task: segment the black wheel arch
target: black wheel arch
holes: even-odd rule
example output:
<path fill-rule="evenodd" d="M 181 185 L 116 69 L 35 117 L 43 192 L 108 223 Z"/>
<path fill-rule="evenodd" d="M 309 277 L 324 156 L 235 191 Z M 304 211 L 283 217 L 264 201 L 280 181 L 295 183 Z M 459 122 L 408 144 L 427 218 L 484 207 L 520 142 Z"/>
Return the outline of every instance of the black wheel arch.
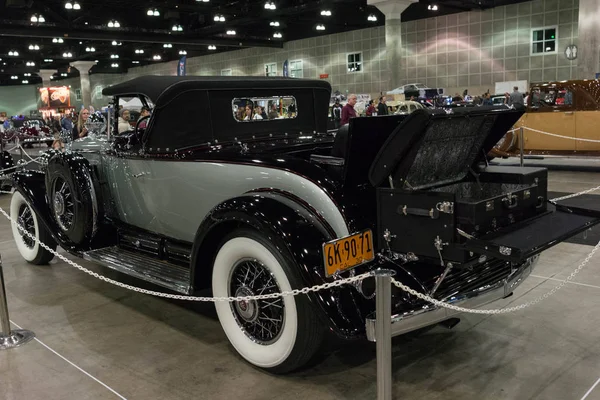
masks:
<path fill-rule="evenodd" d="M 213 209 L 200 225 L 196 235 L 191 254 L 191 283 L 194 290 L 210 287 L 214 258 L 223 239 L 234 230 L 240 228 L 249 228 L 261 233 L 274 245 L 292 266 L 298 269 L 305 287 L 317 285 L 333 281 L 325 276 L 322 258 L 322 244 L 335 238 L 326 224 L 309 209 L 292 198 L 280 193 L 262 192 L 246 194 L 224 202 Z M 342 338 L 351 339 L 362 336 L 365 330 L 364 319 L 353 305 L 348 308 L 341 305 L 342 298 L 348 299 L 357 293 L 355 289 L 347 286 L 307 294 L 325 326 L 332 332 Z"/>

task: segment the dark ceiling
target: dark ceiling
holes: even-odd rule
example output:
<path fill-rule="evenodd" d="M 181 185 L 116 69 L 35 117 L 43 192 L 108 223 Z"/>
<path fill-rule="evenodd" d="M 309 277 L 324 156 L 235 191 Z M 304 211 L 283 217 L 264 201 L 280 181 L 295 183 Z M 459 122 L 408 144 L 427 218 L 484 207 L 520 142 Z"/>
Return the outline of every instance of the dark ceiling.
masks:
<path fill-rule="evenodd" d="M 190 57 L 250 47 L 283 47 L 283 42 L 310 37 L 383 25 L 385 18 L 377 8 L 367 5 L 367 0 L 167 0 L 0 0 L 0 85 L 22 84 L 23 80 L 33 83 L 42 83 L 37 73 L 41 68 L 58 70 L 55 80 L 78 75 L 78 70 L 69 67 L 69 63 L 79 60 L 98 61 L 90 73 L 123 73 L 132 67 L 178 59 L 182 50 Z M 419 1 L 403 12 L 403 20 L 411 20 L 478 8 L 485 8 L 524 0 L 455 0 Z M 439 5 L 439 10 L 434 13 L 426 8 L 434 3 Z M 65 8 L 66 3 L 79 4 L 80 10 Z M 34 15 L 44 17 L 44 22 L 31 22 Z M 275 10 L 265 8 L 265 3 L 275 3 Z M 111 20 L 119 23 L 119 28 L 107 26 Z M 148 15 L 149 10 L 157 10 L 160 16 Z M 327 27 L 324 31 L 315 29 L 318 23 Z M 215 21 L 217 15 L 225 17 L 225 22 Z M 324 10 L 331 10 L 331 16 L 320 14 Z M 235 30 L 235 36 L 227 35 L 226 30 Z M 371 14 L 377 17 L 377 22 L 367 19 Z M 174 31 L 173 26 L 181 26 L 181 31 Z M 270 25 L 275 21 L 279 23 L 278 28 Z M 281 38 L 273 37 L 276 32 L 281 33 Z M 216 46 L 216 50 L 209 50 L 208 45 Z M 60 37 L 64 43 L 53 43 Z M 16 50 L 19 56 L 9 56 Z M 158 61 L 153 58 L 158 55 L 162 58 Z M 70 52 L 72 57 L 63 57 Z M 143 49 L 143 54 L 135 52 Z M 110 55 L 118 55 L 118 60 Z"/>

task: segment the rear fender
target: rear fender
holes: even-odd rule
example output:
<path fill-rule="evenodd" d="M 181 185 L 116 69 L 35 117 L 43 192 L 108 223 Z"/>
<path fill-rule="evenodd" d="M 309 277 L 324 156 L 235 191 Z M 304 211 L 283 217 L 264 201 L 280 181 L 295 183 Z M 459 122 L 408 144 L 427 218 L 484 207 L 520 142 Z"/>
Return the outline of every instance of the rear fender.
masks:
<path fill-rule="evenodd" d="M 305 288 L 333 281 L 333 278 L 326 278 L 322 257 L 322 243 L 335 239 L 320 219 L 302 205 L 283 194 L 262 192 L 259 194 L 249 194 L 226 201 L 215 208 L 200 225 L 193 245 L 191 262 L 192 268 L 192 283 L 197 289 L 211 280 L 212 266 L 217 248 L 224 236 L 238 227 L 250 227 L 264 234 L 278 249 L 290 265 L 294 266 L 300 272 Z M 366 304 L 364 299 L 352 285 L 312 292 L 307 295 L 324 323 L 333 332 L 342 338 L 354 338 L 363 335 L 365 330 L 365 316 L 374 310 L 374 304 Z M 376 266 L 376 261 L 369 266 Z M 223 226 L 227 228 L 218 229 Z"/>

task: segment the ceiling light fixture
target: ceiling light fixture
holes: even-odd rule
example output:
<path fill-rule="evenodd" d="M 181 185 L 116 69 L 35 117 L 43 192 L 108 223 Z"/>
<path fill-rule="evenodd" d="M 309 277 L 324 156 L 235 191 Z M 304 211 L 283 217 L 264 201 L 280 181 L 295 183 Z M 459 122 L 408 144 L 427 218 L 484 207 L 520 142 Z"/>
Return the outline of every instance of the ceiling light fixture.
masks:
<path fill-rule="evenodd" d="M 137 61 L 135 60 L 131 62 L 134 64 L 139 64 L 140 62 L 141 61 Z"/>
<path fill-rule="evenodd" d="M 65 9 L 73 9 L 73 4 L 69 1 L 65 3 Z"/>
<path fill-rule="evenodd" d="M 86 47 L 86 52 L 94 52 L 96 51 L 94 47 Z"/>
<path fill-rule="evenodd" d="M 11 76 L 11 79 L 15 80 L 18 79 L 18 76 Z"/>
<path fill-rule="evenodd" d="M 18 57 L 19 55 L 18 51 L 9 51 L 8 54 L 10 56 Z"/>
<path fill-rule="evenodd" d="M 80 10 L 81 8 L 80 4 L 76 2 L 74 2 L 73 7 L 74 10 Z"/>
<path fill-rule="evenodd" d="M 112 59 L 118 59 L 119 57 L 119 55 L 115 54 L 111 54 L 110 57 Z"/>
<path fill-rule="evenodd" d="M 434 4 L 433 5 L 429 4 L 431 5 L 428 5 L 428 10 L 435 11 L 439 10 L 438 9 L 438 6 Z"/>
<path fill-rule="evenodd" d="M 35 66 L 35 63 L 32 61 L 28 61 L 27 63 L 26 61 L 26 66 L 31 67 Z"/>
<path fill-rule="evenodd" d="M 72 58 L 72 53 L 70 52 L 65 52 L 64 54 L 63 52 L 63 57 L 66 58 Z"/>
<path fill-rule="evenodd" d="M 268 2 L 265 2 L 264 8 L 270 10 L 276 10 L 276 6 L 274 2 L 270 1 L 266 1 Z"/>
<path fill-rule="evenodd" d="M 236 31 L 234 30 L 229 30 L 225 33 L 228 35 L 236 35 Z"/>
<path fill-rule="evenodd" d="M 187 55 L 187 51 L 185 50 L 180 50 L 179 53 L 179 55 Z"/>
<path fill-rule="evenodd" d="M 147 14 L 149 16 L 160 16 L 160 12 L 156 9 L 148 9 Z"/>
<path fill-rule="evenodd" d="M 144 52 L 144 50 L 140 49 L 136 49 L 135 52 L 137 54 L 143 54 Z"/>
<path fill-rule="evenodd" d="M 44 59 L 44 62 L 51 63 L 49 62 L 53 62 L 53 59 Z"/>
<path fill-rule="evenodd" d="M 62 78 L 63 77 L 67 77 L 69 75 L 66 73 L 61 73 Z"/>
<path fill-rule="evenodd" d="M 225 22 L 226 20 L 224 16 L 222 15 L 215 15 L 214 17 L 214 21 L 217 22 Z"/>
<path fill-rule="evenodd" d="M 53 38 L 52 42 L 55 43 L 64 43 L 64 40 L 61 38 Z"/>
<path fill-rule="evenodd" d="M 120 27 L 120 23 L 119 22 L 115 20 L 112 20 L 108 22 L 108 27 L 111 28 L 118 28 Z"/>
<path fill-rule="evenodd" d="M 271 23 L 270 21 L 270 26 L 275 27 L 279 27 L 280 25 L 281 24 L 277 21 L 272 21 Z"/>
<path fill-rule="evenodd" d="M 29 46 L 29 50 L 38 50 L 40 49 L 38 45 L 37 44 L 33 45 L 35 44 L 30 44 Z"/>
<path fill-rule="evenodd" d="M 159 55 L 154 55 L 153 58 L 153 60 L 161 60 L 161 56 Z"/>
<path fill-rule="evenodd" d="M 332 14 L 330 10 L 322 10 L 320 14 L 322 16 L 331 16 Z"/>
<path fill-rule="evenodd" d="M 179 32 L 183 31 L 183 29 L 181 25 L 173 25 L 172 30 L 173 31 L 179 31 Z"/>
<path fill-rule="evenodd" d="M 373 14 L 370 14 L 367 18 L 368 21 L 372 21 L 373 22 L 377 21 L 377 17 Z"/>
<path fill-rule="evenodd" d="M 195 0 L 198 2 L 203 1 L 201 2 L 206 2 L 204 3 L 211 1 L 209 0 Z"/>
<path fill-rule="evenodd" d="M 273 35 L 274 38 L 282 38 L 282 34 L 279 32 L 275 32 Z"/>
<path fill-rule="evenodd" d="M 42 14 L 38 16 L 34 14 L 34 15 L 31 16 L 30 21 L 36 23 L 44 23 L 45 21 L 45 19 Z"/>
<path fill-rule="evenodd" d="M 25 78 L 26 77 L 30 77 L 31 75 L 31 73 L 24 73 Z"/>
<path fill-rule="evenodd" d="M 321 31 L 325 30 L 325 26 L 321 24 L 319 24 L 316 26 L 316 30 L 320 30 Z"/>
<path fill-rule="evenodd" d="M 111 67 L 115 68 L 119 67 L 119 64 L 118 63 L 114 63 L 110 65 L 112 66 Z"/>
<path fill-rule="evenodd" d="M 209 45 L 208 48 L 208 50 L 216 50 L 216 46 L 214 45 Z"/>
<path fill-rule="evenodd" d="M 28 80 L 22 80 L 22 84 L 28 84 L 29 83 Z"/>
<path fill-rule="evenodd" d="M 163 48 L 172 48 L 172 44 L 168 43 L 164 43 L 166 44 L 163 44 Z"/>

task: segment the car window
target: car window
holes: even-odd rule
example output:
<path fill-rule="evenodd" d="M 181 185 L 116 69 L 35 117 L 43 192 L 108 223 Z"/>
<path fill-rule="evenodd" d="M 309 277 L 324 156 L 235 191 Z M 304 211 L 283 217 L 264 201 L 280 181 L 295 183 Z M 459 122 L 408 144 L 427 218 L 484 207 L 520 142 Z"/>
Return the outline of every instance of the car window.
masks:
<path fill-rule="evenodd" d="M 272 120 L 289 119 L 295 119 L 298 113 L 297 102 L 294 96 L 270 97 L 257 97 L 235 98 L 232 101 L 232 114 L 235 120 L 239 122 L 256 122 Z"/>
<path fill-rule="evenodd" d="M 531 106 L 539 108 L 550 107 L 556 108 L 557 107 L 571 107 L 573 104 L 573 92 L 570 88 L 552 84 L 553 85 L 543 85 L 533 88 L 531 96 Z"/>

